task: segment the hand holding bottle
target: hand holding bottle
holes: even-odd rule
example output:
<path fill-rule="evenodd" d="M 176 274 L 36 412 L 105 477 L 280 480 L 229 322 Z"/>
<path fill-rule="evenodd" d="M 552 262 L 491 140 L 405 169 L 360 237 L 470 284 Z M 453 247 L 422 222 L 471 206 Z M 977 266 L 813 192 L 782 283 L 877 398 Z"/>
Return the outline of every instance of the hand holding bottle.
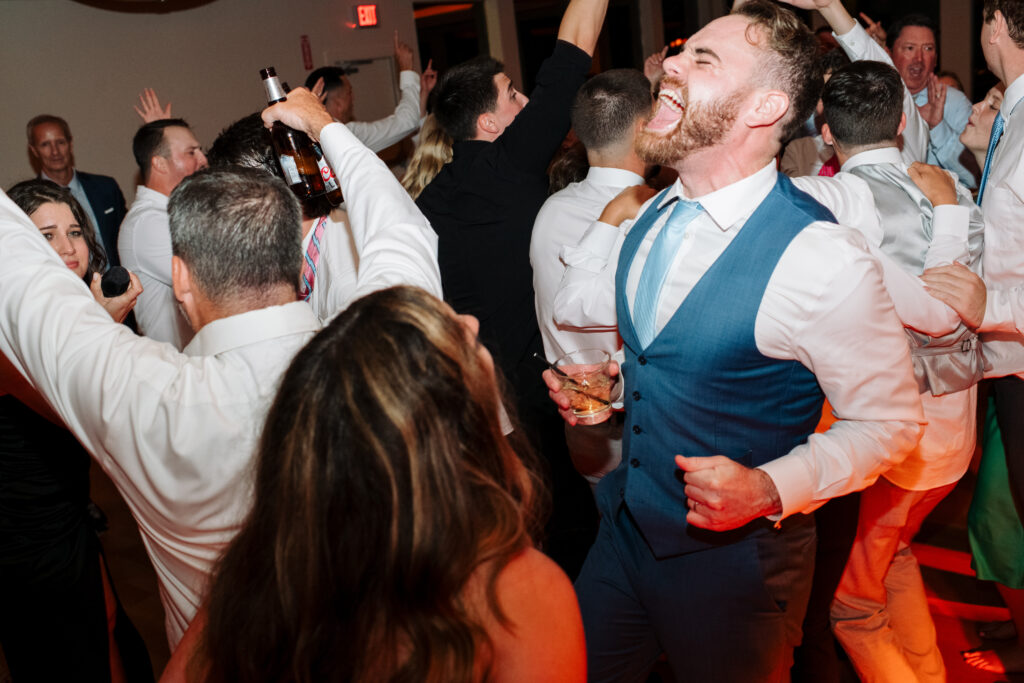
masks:
<path fill-rule="evenodd" d="M 287 98 L 272 105 L 263 111 L 262 116 L 265 125 L 269 128 L 278 121 L 290 127 L 305 133 L 315 140 L 319 140 L 320 131 L 327 125 L 333 122 L 332 118 L 316 96 L 308 90 L 300 87 L 292 90 L 288 93 Z"/>

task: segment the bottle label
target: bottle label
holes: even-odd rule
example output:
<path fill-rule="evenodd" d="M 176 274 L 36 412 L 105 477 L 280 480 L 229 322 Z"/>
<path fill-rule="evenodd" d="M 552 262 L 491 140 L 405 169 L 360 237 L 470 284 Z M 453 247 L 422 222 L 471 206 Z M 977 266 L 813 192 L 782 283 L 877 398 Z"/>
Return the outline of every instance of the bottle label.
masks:
<path fill-rule="evenodd" d="M 325 188 L 330 192 L 340 188 L 339 187 L 332 169 L 329 164 L 328 165 L 324 159 L 318 160 L 319 169 L 325 185 Z"/>
<path fill-rule="evenodd" d="M 314 141 L 313 146 L 319 170 L 327 192 L 329 193 L 335 190 L 341 190 L 332 168 L 326 160 L 321 148 L 319 144 Z"/>
<path fill-rule="evenodd" d="M 293 157 L 289 155 L 279 155 L 279 161 L 283 174 L 288 185 L 293 185 L 302 181 L 302 178 L 299 172 L 295 161 Z"/>

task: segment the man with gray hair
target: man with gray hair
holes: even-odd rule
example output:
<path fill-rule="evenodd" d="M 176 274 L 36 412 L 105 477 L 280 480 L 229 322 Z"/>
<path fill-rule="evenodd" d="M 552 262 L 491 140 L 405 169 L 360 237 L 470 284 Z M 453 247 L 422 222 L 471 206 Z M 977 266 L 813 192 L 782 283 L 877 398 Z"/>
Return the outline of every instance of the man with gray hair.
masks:
<path fill-rule="evenodd" d="M 250 498 L 249 466 L 267 409 L 287 364 L 321 326 L 308 304 L 297 300 L 300 260 L 298 203 L 282 181 L 255 170 L 204 171 L 180 184 L 169 201 L 173 288 L 196 334 L 181 354 L 166 344 L 140 337 L 114 322 L 41 239 L 32 223 L 5 195 L 0 195 L 0 351 L 26 376 L 114 481 L 135 516 L 160 583 L 168 637 L 173 650 L 198 609 L 211 569 L 247 514 Z M 362 260 L 355 297 L 395 284 L 412 284 L 440 296 L 440 277 L 436 261 L 436 236 L 389 170 L 342 125 L 333 122 L 315 96 L 301 88 L 263 114 L 266 123 L 279 119 L 319 140 L 346 196 L 353 237 Z"/>
<path fill-rule="evenodd" d="M 615 69 L 596 75 L 581 85 L 570 111 L 573 129 L 586 150 L 589 167 L 585 180 L 570 185 L 549 197 L 541 208 L 534 223 L 530 247 L 537 315 L 546 357 L 551 363 L 571 351 L 587 348 L 600 348 L 612 353 L 618 348 L 618 333 L 614 326 L 568 326 L 557 323 L 553 316 L 554 299 L 565 270 L 562 258 L 563 248 L 576 245 L 607 204 L 624 188 L 642 185 L 647 167 L 635 151 L 635 136 L 649 115 L 653 104 L 649 81 L 640 71 L 633 69 Z M 566 426 L 566 440 L 574 466 L 594 487 L 604 474 L 615 468 L 621 457 L 621 419 L 618 414 L 604 423 L 591 426 Z"/>

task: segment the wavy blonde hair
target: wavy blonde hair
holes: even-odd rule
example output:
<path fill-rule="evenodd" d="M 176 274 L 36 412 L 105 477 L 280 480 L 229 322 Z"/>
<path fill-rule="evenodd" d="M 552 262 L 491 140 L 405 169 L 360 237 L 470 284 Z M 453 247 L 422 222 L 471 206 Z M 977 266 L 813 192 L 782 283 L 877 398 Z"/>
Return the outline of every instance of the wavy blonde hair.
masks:
<path fill-rule="evenodd" d="M 453 156 L 451 139 L 440 126 L 433 114 L 427 116 L 420 130 L 420 141 L 414 152 L 401 182 L 412 198 L 416 199 L 446 164 L 452 160 Z"/>

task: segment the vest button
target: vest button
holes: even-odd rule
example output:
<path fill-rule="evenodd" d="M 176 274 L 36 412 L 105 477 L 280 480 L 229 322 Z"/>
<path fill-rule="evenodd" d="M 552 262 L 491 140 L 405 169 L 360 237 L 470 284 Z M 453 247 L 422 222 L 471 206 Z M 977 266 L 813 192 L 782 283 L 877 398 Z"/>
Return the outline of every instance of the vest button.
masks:
<path fill-rule="evenodd" d="M 620 488 L 619 491 L 620 498 L 624 498 L 624 492 L 625 494 L 624 488 Z"/>
<path fill-rule="evenodd" d="M 634 425 L 632 428 L 633 433 L 635 434 L 639 434 L 642 432 L 642 428 L 638 425 Z"/>
<path fill-rule="evenodd" d="M 637 458 L 633 458 L 630 462 L 631 467 L 636 468 L 640 466 L 640 462 Z"/>
<path fill-rule="evenodd" d="M 642 356 L 639 356 L 637 360 L 640 365 L 642 366 L 647 364 L 647 360 L 646 357 L 641 355 Z"/>
<path fill-rule="evenodd" d="M 641 399 L 641 395 L 639 391 L 635 391 L 632 393 L 632 397 L 634 401 L 638 401 Z"/>

